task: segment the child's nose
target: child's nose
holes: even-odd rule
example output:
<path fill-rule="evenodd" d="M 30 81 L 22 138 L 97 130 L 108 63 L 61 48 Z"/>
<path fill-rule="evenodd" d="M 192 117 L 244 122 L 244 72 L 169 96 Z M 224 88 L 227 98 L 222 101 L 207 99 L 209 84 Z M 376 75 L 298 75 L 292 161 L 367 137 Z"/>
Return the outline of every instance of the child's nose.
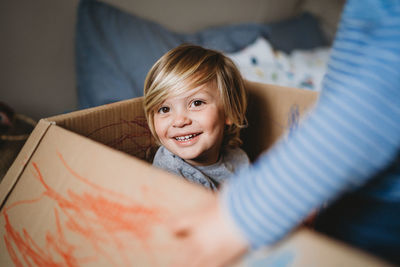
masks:
<path fill-rule="evenodd" d="M 191 120 L 187 115 L 187 114 L 183 112 L 176 114 L 176 115 L 173 122 L 173 127 L 178 127 L 178 128 L 186 126 L 191 124 Z"/>

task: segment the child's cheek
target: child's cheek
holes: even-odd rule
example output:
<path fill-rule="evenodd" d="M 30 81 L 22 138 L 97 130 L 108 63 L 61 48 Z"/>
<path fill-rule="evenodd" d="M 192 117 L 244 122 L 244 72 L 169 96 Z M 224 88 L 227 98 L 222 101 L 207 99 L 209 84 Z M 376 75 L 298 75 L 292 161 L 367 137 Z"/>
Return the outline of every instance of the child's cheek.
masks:
<path fill-rule="evenodd" d="M 157 117 L 159 118 L 155 119 L 155 127 L 156 133 L 160 139 L 164 138 L 167 135 L 169 126 L 170 124 L 170 119 L 168 118 L 161 118 Z"/>

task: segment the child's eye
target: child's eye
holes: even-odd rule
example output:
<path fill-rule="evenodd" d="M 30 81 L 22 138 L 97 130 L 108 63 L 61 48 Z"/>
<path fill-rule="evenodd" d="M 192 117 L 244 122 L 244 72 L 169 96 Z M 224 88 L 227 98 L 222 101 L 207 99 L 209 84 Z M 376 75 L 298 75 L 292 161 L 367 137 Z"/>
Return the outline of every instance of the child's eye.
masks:
<path fill-rule="evenodd" d="M 170 109 L 169 107 L 161 107 L 160 109 L 159 107 L 158 113 L 163 114 L 167 113 L 171 110 Z"/>
<path fill-rule="evenodd" d="M 201 100 L 196 100 L 192 102 L 191 106 L 194 107 L 198 107 L 204 104 L 205 102 Z"/>

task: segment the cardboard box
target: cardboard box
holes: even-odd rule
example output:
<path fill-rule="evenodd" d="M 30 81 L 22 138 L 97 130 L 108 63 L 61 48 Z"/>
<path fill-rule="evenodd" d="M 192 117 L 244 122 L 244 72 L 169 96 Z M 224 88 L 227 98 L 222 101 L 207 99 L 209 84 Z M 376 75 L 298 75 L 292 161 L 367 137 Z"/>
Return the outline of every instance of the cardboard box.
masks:
<path fill-rule="evenodd" d="M 0 266 L 173 266 L 172 256 L 179 252 L 176 241 L 165 225 L 170 218 L 201 203 L 208 194 L 206 190 L 165 172 L 152 167 L 150 163 L 157 147 L 147 127 L 142 107 L 142 98 L 129 100 L 49 118 L 40 121 L 0 185 L 1 212 L 0 217 Z M 249 128 L 244 131 L 244 148 L 254 160 L 264 149 L 268 149 L 285 131 L 289 134 L 298 125 L 300 116 L 314 103 L 318 96 L 316 92 L 250 83 L 246 84 L 250 94 L 249 117 Z M 339 262 L 342 266 L 348 263 L 364 266 L 382 266 L 382 262 L 362 253 L 354 251 L 309 231 L 300 231 L 300 238 L 295 236 L 282 243 L 291 247 L 290 265 L 302 264 L 327 266 Z M 249 256 L 241 261 L 238 265 L 253 266 L 250 259 L 259 259 L 260 255 Z M 280 255 L 278 251 L 262 252 L 264 259 L 274 259 L 272 255 Z"/>

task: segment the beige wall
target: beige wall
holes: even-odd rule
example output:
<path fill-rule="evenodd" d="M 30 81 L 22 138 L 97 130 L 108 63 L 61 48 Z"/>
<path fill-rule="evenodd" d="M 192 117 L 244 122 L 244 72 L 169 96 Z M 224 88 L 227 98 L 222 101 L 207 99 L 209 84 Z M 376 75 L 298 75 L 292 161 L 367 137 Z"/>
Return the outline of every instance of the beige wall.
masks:
<path fill-rule="evenodd" d="M 277 21 L 292 16 L 297 12 L 299 4 L 304 0 L 133 0 L 101 0 L 105 2 L 111 3 L 132 13 L 139 14 L 143 17 L 160 22 L 168 28 L 183 32 L 191 32 L 211 26 L 218 25 L 225 25 L 233 22 L 237 23 L 242 22 L 264 22 Z"/>
<path fill-rule="evenodd" d="M 22 113 L 37 119 L 69 110 L 74 108 L 76 104 L 75 77 L 74 72 L 73 41 L 75 18 L 75 12 L 78 0 L 0 0 L 0 34 L 1 38 L 0 47 L 0 100 L 12 106 L 18 113 Z"/>
<path fill-rule="evenodd" d="M 76 84 L 74 64 L 74 34 L 76 19 L 76 8 L 79 0 L 0 0 L 0 100 L 8 104 L 18 112 L 32 117 L 36 119 L 58 114 L 75 109 L 77 103 L 76 94 Z M 186 32 L 194 31 L 208 26 L 226 24 L 232 22 L 257 21 L 275 21 L 294 15 L 308 0 L 205 0 L 199 1 L 189 0 L 103 0 L 110 2 L 131 12 L 162 23 L 169 28 Z M 322 0 L 326 1 L 338 1 L 336 0 Z"/>
<path fill-rule="evenodd" d="M 75 14 L 78 0 L 0 0 L 0 7 L 0 100 L 10 105 L 19 113 L 23 113 L 36 119 L 61 113 L 75 108 L 77 104 L 74 67 L 74 40 Z M 167 26 L 179 30 L 192 31 L 208 25 L 227 23 L 233 20 L 244 21 L 249 19 L 260 20 L 266 13 L 261 12 L 262 9 L 267 10 L 273 19 L 278 19 L 282 14 L 286 16 L 292 12 L 292 6 L 288 4 L 297 0 L 255 0 L 247 1 L 243 0 L 221 1 L 208 0 L 198 1 L 172 0 L 168 1 L 128 0 L 106 0 L 127 9 L 153 19 L 161 16 Z M 286 4 L 280 13 L 270 11 L 276 8 L 277 3 Z M 266 2 L 268 1 L 271 9 L 267 9 Z M 216 6 L 212 3 L 219 3 L 217 8 L 211 8 Z M 225 5 L 228 1 L 231 5 Z M 157 6 L 153 2 L 158 2 Z M 249 5 L 243 3 L 253 3 Z"/>

